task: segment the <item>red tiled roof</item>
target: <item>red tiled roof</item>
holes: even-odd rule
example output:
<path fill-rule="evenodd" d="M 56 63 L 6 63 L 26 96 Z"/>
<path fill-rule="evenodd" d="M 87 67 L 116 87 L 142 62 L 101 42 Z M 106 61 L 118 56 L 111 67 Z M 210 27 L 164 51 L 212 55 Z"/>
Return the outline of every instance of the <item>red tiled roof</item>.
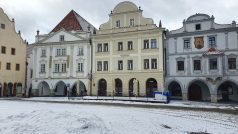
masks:
<path fill-rule="evenodd" d="M 56 32 L 63 28 L 67 31 L 88 31 L 88 27 L 90 26 L 90 31 L 92 32 L 94 28 L 94 26 L 92 25 L 82 17 L 73 10 L 69 12 L 64 18 L 51 32 Z"/>

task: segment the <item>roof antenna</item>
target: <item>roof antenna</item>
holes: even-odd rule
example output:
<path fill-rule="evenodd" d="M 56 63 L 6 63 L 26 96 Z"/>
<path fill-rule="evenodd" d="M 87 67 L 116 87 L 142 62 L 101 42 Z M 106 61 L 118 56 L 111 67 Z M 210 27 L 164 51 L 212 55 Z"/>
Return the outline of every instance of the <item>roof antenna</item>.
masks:
<path fill-rule="evenodd" d="M 162 23 L 160 19 L 159 26 L 161 29 L 162 27 Z"/>

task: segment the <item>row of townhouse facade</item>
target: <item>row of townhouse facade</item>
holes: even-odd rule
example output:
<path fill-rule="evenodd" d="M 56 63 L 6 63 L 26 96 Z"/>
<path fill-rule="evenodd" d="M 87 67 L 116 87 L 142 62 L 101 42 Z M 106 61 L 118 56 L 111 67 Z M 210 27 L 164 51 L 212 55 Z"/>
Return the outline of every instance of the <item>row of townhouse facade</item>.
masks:
<path fill-rule="evenodd" d="M 176 30 L 169 31 L 162 27 L 161 21 L 158 27 L 151 18 L 144 18 L 142 14 L 143 10 L 131 2 L 126 1 L 120 3 L 113 9 L 109 15 L 109 20 L 101 25 L 98 30 L 91 24 L 73 10 L 48 34 L 41 34 L 37 31 L 35 43 L 28 46 L 27 53 L 27 88 L 26 95 L 31 96 L 79 96 L 83 95 L 98 96 L 129 96 L 154 97 L 154 91 L 169 91 L 172 99 L 179 99 L 195 101 L 209 101 L 213 102 L 226 101 L 238 101 L 238 26 L 234 20 L 231 24 L 218 24 L 214 22 L 215 18 L 206 14 L 196 14 L 189 17 L 183 21 L 183 27 Z"/>
<path fill-rule="evenodd" d="M 26 49 L 27 43 L 21 37 L 21 33 L 20 31 L 16 32 L 15 27 L 15 23 L 14 19 L 10 19 L 0 6 L 0 97 L 23 96 L 25 93 L 25 82 L 26 60 Z"/>

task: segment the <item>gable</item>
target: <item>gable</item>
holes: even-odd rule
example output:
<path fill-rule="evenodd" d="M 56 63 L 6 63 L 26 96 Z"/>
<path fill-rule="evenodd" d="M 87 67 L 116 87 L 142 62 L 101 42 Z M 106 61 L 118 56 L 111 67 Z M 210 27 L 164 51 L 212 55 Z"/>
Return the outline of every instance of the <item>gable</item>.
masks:
<path fill-rule="evenodd" d="M 84 40 L 84 38 L 73 34 L 67 32 L 63 30 L 60 31 L 56 32 L 58 33 L 54 33 L 49 37 L 41 41 L 43 43 L 56 42 L 60 42 L 60 36 L 63 35 L 64 37 L 64 41 L 73 41 L 80 40 Z"/>

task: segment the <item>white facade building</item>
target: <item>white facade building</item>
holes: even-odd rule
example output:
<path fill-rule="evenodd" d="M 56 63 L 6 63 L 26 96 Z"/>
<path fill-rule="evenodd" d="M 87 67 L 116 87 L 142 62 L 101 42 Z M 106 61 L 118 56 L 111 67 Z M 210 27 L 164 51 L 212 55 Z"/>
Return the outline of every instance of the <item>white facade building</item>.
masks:
<path fill-rule="evenodd" d="M 67 96 L 67 90 L 69 91 L 71 96 L 76 96 L 84 94 L 89 94 L 90 88 L 91 61 L 91 50 L 90 35 L 94 29 L 94 27 L 74 11 L 71 11 L 49 34 L 41 35 L 37 31 L 35 46 L 33 50 L 33 72 L 32 91 L 33 95 L 38 96 Z"/>
<path fill-rule="evenodd" d="M 210 101 L 214 102 L 221 101 L 238 101 L 238 26 L 234 20 L 231 24 L 218 24 L 214 22 L 214 17 L 204 14 L 196 14 L 191 16 L 186 20 L 183 21 L 183 27 L 177 30 L 167 32 L 166 49 L 166 64 L 167 76 L 166 80 L 167 88 L 171 93 L 173 98 L 183 98 L 184 100 L 205 101 Z"/>

